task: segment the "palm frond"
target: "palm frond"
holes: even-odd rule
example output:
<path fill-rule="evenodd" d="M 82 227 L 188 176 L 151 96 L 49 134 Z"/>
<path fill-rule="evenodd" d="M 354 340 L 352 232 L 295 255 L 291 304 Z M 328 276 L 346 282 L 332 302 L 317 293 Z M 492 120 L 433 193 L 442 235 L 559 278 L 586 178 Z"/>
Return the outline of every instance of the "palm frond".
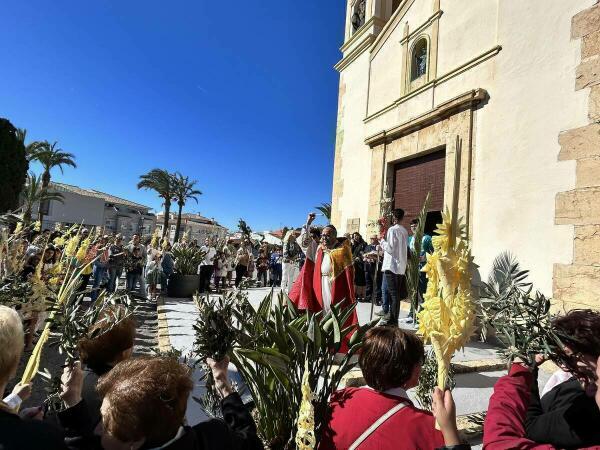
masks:
<path fill-rule="evenodd" d="M 484 285 L 482 296 L 489 298 L 496 297 L 501 292 L 509 292 L 515 289 L 526 289 L 532 284 L 525 281 L 529 273 L 529 270 L 521 270 L 520 265 L 512 253 L 505 251 L 500 254 L 495 258 L 487 281 Z"/>
<path fill-rule="evenodd" d="M 46 201 L 58 201 L 64 204 L 64 196 L 58 192 L 49 191 L 43 187 L 43 183 L 41 177 L 32 172 L 29 171 L 23 191 L 21 193 L 23 216 L 25 222 L 27 223 L 30 219 L 35 204 L 40 204 Z"/>
<path fill-rule="evenodd" d="M 315 206 L 315 210 L 316 209 L 322 213 L 327 220 L 331 220 L 332 207 L 330 203 L 322 203 L 321 205 L 317 206 Z"/>
<path fill-rule="evenodd" d="M 160 197 L 164 199 L 166 203 L 170 203 L 172 196 L 173 198 L 174 187 L 173 176 L 167 171 L 163 169 L 152 169 L 151 171 L 140 176 L 140 180 L 137 185 L 138 189 L 154 190 Z"/>
<path fill-rule="evenodd" d="M 238 224 L 238 228 L 244 238 L 251 239 L 252 230 L 243 219 L 240 218 Z"/>
<path fill-rule="evenodd" d="M 184 176 L 178 172 L 172 175 L 173 189 L 173 197 L 176 202 L 182 206 L 186 204 L 188 200 L 195 200 L 198 204 L 198 196 L 203 194 L 200 190 L 195 189 L 195 185 L 197 184 L 197 180 L 190 180 L 188 176 Z"/>
<path fill-rule="evenodd" d="M 419 301 L 420 262 L 421 251 L 425 225 L 429 208 L 431 193 L 428 192 L 423 205 L 417 218 L 419 222 L 413 238 L 414 242 L 414 250 L 410 252 L 410 256 L 408 262 L 406 277 L 407 287 L 409 293 L 409 297 L 413 310 L 416 314 Z"/>
<path fill-rule="evenodd" d="M 532 293 L 533 288 L 532 283 L 526 281 L 528 271 L 522 269 L 514 256 L 508 252 L 504 252 L 495 259 L 487 282 L 482 283 L 479 308 L 479 314 L 482 325 L 482 339 L 487 339 L 487 328 L 496 330 L 496 336 L 504 348 L 498 352 L 509 361 L 518 357 L 532 364 L 535 354 L 552 355 L 560 344 L 560 340 L 552 326 L 551 301 L 539 292 Z"/>
<path fill-rule="evenodd" d="M 58 147 L 58 141 L 51 144 L 47 141 L 31 143 L 30 155 L 30 159 L 37 161 L 43 166 L 45 171 L 49 173 L 53 168 L 58 167 L 63 173 L 63 166 L 70 166 L 76 169 L 75 156 L 71 153 L 69 153 Z"/>

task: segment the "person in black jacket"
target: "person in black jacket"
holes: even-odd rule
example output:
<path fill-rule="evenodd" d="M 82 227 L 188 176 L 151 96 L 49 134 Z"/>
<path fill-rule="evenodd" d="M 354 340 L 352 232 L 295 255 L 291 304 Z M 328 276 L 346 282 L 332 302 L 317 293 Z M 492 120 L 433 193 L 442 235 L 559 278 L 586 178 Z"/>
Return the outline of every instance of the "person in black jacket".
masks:
<path fill-rule="evenodd" d="M 573 374 L 572 378 L 556 386 L 540 399 L 537 378 L 537 367 L 533 372 L 535 380 L 532 384 L 530 405 L 528 409 L 525 425 L 527 438 L 539 443 L 547 443 L 559 448 L 579 448 L 600 445 L 600 410 L 594 399 L 596 388 L 595 364 L 600 354 L 600 313 L 592 310 L 574 310 L 565 315 L 557 318 L 553 322 L 553 326 L 565 346 L 553 359 L 565 370 Z M 538 363 L 544 361 L 538 356 Z"/>
<path fill-rule="evenodd" d="M 39 420 L 22 418 L 5 402 L 0 400 L 0 449 L 5 450 L 30 449 L 46 449 L 50 450 L 61 449 L 66 449 L 62 431 L 58 428 Z M 5 306 L 0 306 L 0 394 L 2 398 L 8 382 L 16 375 L 18 364 L 23 351 L 24 343 L 24 334 L 21 320 L 18 314 L 12 309 Z M 40 409 L 33 416 L 31 410 L 24 410 L 22 414 L 27 417 L 39 416 Z"/>
<path fill-rule="evenodd" d="M 101 398 L 102 429 L 101 436 L 96 435 L 81 394 L 83 383 L 83 373 L 77 364 L 74 368 L 66 368 L 63 377 L 63 399 L 68 408 L 59 414 L 59 418 L 66 431 L 69 448 L 80 449 L 144 449 L 157 448 L 173 450 L 256 450 L 264 448 L 257 434 L 255 423 L 229 382 L 227 374 L 228 359 L 218 362 L 207 360 L 214 376 L 217 388 L 221 394 L 223 419 L 214 419 L 192 426 L 184 425 L 184 421 L 188 398 L 193 387 L 189 368 L 171 357 L 137 357 L 119 363 L 98 381 L 98 392 Z"/>

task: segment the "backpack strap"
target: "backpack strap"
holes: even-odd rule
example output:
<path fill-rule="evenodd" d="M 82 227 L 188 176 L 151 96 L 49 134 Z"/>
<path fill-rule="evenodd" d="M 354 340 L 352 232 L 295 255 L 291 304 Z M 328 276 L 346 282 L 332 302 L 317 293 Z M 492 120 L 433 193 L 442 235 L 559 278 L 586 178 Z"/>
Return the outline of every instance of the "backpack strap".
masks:
<path fill-rule="evenodd" d="M 374 432 L 391 417 L 406 406 L 406 402 L 402 402 L 392 408 L 384 414 L 359 436 L 349 448 L 349 450 L 355 450 Z"/>

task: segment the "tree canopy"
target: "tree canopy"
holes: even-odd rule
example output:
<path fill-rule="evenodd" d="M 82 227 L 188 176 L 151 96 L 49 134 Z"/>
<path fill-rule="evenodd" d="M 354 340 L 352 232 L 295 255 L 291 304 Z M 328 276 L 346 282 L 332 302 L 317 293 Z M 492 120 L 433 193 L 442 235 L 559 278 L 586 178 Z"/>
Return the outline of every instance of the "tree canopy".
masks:
<path fill-rule="evenodd" d="M 0 213 L 16 209 L 18 205 L 19 196 L 24 186 L 29 166 L 26 156 L 24 143 L 20 140 L 17 134 L 17 129 L 6 119 L 0 118 L 0 161 L 3 161 L 0 165 Z"/>

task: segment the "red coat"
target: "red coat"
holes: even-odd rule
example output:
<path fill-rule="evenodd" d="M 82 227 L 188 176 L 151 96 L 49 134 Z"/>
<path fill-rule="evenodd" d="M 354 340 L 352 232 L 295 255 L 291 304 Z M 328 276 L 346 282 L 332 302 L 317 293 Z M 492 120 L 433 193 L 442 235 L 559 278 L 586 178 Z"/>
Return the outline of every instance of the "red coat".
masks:
<path fill-rule="evenodd" d="M 396 413 L 384 423 L 359 446 L 359 450 L 431 450 L 444 446 L 443 434 L 435 429 L 435 420 L 431 413 L 415 407 L 410 400 L 376 391 L 369 388 L 347 388 L 333 393 L 330 405 L 330 417 L 321 437 L 319 450 L 339 450 L 348 449 L 359 437 L 366 430 L 377 420 L 401 401 L 407 402 L 407 406 Z"/>
<path fill-rule="evenodd" d="M 530 401 L 531 387 L 533 380 L 533 374 L 525 367 L 520 364 L 513 364 L 508 374 L 497 381 L 489 404 L 484 426 L 483 444 L 485 450 L 504 450 L 508 449 L 525 450 L 555 450 L 554 446 L 546 444 L 539 444 L 527 439 L 524 425 L 528 406 Z M 600 446 L 595 446 L 588 449 L 600 450 Z"/>

